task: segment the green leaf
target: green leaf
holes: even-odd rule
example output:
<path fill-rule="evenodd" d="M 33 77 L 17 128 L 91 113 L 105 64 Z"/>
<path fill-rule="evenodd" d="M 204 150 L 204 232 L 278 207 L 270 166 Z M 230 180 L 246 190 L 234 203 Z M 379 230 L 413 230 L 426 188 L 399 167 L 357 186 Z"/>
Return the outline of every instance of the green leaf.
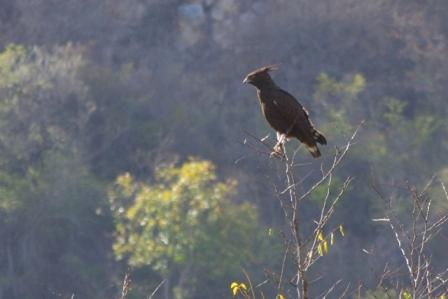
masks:
<path fill-rule="evenodd" d="M 410 292 L 406 291 L 402 291 L 401 295 L 402 299 L 412 299 L 412 296 Z"/>
<path fill-rule="evenodd" d="M 322 243 L 319 243 L 317 246 L 317 250 L 319 255 L 322 256 L 323 256 Z"/>
<path fill-rule="evenodd" d="M 345 236 L 344 229 L 342 225 L 339 225 L 339 231 L 342 237 L 343 236 L 344 237 Z"/>
<path fill-rule="evenodd" d="M 326 254 L 328 254 L 328 244 L 326 240 L 325 239 L 322 243 L 323 247 L 323 252 Z"/>
<path fill-rule="evenodd" d="M 323 241 L 324 239 L 323 235 L 321 231 L 318 231 L 317 236 L 317 237 L 319 241 Z"/>

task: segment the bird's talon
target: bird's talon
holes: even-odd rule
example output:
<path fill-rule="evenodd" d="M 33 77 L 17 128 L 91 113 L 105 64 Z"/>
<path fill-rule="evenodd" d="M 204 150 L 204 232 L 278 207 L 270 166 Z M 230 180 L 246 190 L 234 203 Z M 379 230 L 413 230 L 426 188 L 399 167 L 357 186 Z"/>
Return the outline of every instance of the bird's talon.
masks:
<path fill-rule="evenodd" d="M 284 157 L 284 151 L 283 144 L 280 143 L 279 145 L 279 143 L 275 145 L 272 152 L 270 154 L 270 158 L 280 158 Z"/>
<path fill-rule="evenodd" d="M 283 155 L 281 153 L 274 151 L 272 151 L 269 156 L 271 158 L 277 158 L 281 159 Z"/>

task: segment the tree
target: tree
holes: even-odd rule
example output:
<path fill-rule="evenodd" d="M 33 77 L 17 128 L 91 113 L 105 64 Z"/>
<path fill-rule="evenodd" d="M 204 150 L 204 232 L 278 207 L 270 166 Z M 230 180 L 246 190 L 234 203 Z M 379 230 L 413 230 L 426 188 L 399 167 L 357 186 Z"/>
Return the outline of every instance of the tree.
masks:
<path fill-rule="evenodd" d="M 8 167 L 15 170 L 26 170 L 27 165 L 37 162 L 45 151 L 49 150 L 66 151 L 70 149 L 73 153 L 80 150 L 81 133 L 95 107 L 86 97 L 87 87 L 79 78 L 79 72 L 85 63 L 78 49 L 70 45 L 55 47 L 50 51 L 40 47 L 28 48 L 18 45 L 10 44 L 0 55 L 0 147 L 2 151 L 0 158 L 3 167 Z"/>
<path fill-rule="evenodd" d="M 0 55 L 0 217 L 2 245 L 0 251 L 0 298 L 57 298 L 74 295 L 84 298 L 103 298 L 107 290 L 108 251 L 110 247 L 105 231 L 111 230 L 110 216 L 101 213 L 106 198 L 104 185 L 92 176 L 82 157 L 82 132 L 94 106 L 86 97 L 87 88 L 77 75 L 84 62 L 82 56 L 76 48 L 70 45 L 55 47 L 50 50 L 38 47 L 28 48 L 18 45 L 9 45 Z"/>
<path fill-rule="evenodd" d="M 241 265 L 250 264 L 261 251 L 259 235 L 261 231 L 257 222 L 257 212 L 254 206 L 248 203 L 236 204 L 230 200 L 236 189 L 236 181 L 231 179 L 224 181 L 217 181 L 214 165 L 209 161 L 190 159 L 179 167 L 169 165 L 158 168 L 155 174 L 155 181 L 151 184 L 136 181 L 128 172 L 117 178 L 115 184 L 110 188 L 109 197 L 116 223 L 114 251 L 118 260 L 127 259 L 129 265 L 136 267 L 148 266 L 165 279 L 165 298 L 171 298 L 171 290 L 177 298 L 189 298 L 205 284 L 200 279 L 220 281 L 228 275 L 238 273 Z M 228 285 L 222 282 L 222 286 Z"/>
<path fill-rule="evenodd" d="M 434 176 L 421 188 L 407 184 L 392 186 L 390 193 L 386 195 L 382 189 L 386 189 L 386 186 L 372 186 L 387 207 L 385 217 L 371 220 L 388 225 L 395 240 L 403 261 L 396 269 L 389 269 L 387 263 L 379 285 L 381 287 L 384 280 L 397 288 L 400 293 L 400 298 L 446 298 L 448 290 L 448 272 L 445 261 L 446 251 L 441 257 L 434 253 L 431 244 L 438 239 L 443 239 L 440 235 L 447 230 L 448 215 L 443 207 L 448 200 L 448 192 L 442 179 Z M 434 191 L 436 182 L 440 183 L 440 190 Z M 400 275 L 406 279 L 399 279 Z"/>
<path fill-rule="evenodd" d="M 280 147 L 281 151 L 277 155 L 284 169 L 285 175 L 283 186 L 275 186 L 276 194 L 282 210 L 286 226 L 282 234 L 284 241 L 284 250 L 280 273 L 271 272 L 267 279 L 275 286 L 277 293 L 276 298 L 285 298 L 285 293 L 290 298 L 307 299 L 312 295 L 318 296 L 311 291 L 311 281 L 310 276 L 317 262 L 325 255 L 329 253 L 329 248 L 334 244 L 336 232 L 344 237 L 344 229 L 342 223 L 335 227 L 332 220 L 338 204 L 347 192 L 353 179 L 350 175 L 342 182 L 338 182 L 335 172 L 351 148 L 363 121 L 356 129 L 353 134 L 341 149 L 336 149 L 334 156 L 328 166 L 321 162 L 320 167 L 320 174 L 316 177 L 309 178 L 312 170 L 306 175 L 298 176 L 299 170 L 305 169 L 304 165 L 312 165 L 312 163 L 304 164 L 297 162 L 297 154 L 300 148 L 295 150 L 292 154 L 287 151 L 285 145 L 286 141 L 278 136 L 277 144 L 273 148 Z M 249 281 L 250 289 L 244 284 L 235 282 L 230 285 L 234 295 L 238 294 L 246 299 L 255 298 L 257 291 L 253 287 L 247 274 L 246 276 Z M 342 281 L 341 278 L 326 290 L 322 286 L 321 277 L 313 282 L 319 282 L 320 297 L 325 298 L 329 296 Z M 264 148 L 264 154 L 271 158 L 271 146 L 266 138 L 258 139 L 253 135 L 249 136 Z M 317 209 L 313 211 L 306 211 L 306 205 L 313 199 L 318 199 Z M 345 296 L 349 288 L 348 285 L 341 293 L 341 297 Z M 262 154 L 263 150 L 256 149 L 251 142 L 247 144 Z M 260 291 L 260 296 L 264 299 L 264 294 Z"/>

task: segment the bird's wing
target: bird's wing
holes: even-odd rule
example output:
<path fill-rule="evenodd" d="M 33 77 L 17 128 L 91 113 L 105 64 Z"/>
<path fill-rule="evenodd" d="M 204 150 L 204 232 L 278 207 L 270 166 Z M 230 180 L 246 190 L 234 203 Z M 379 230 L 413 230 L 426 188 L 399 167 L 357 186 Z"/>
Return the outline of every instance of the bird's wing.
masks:
<path fill-rule="evenodd" d="M 313 145 L 309 138 L 311 138 L 316 142 L 323 144 L 327 144 L 327 141 L 324 135 L 315 128 L 310 118 L 307 110 L 291 95 L 287 92 L 279 89 L 278 93 L 283 95 L 283 105 L 286 107 L 290 107 L 292 112 L 288 112 L 288 122 L 295 125 L 294 131 L 297 136 L 302 142 L 304 141 L 309 145 Z M 295 118 L 292 122 L 293 116 Z"/>
<path fill-rule="evenodd" d="M 296 123 L 305 121 L 308 124 L 312 126 L 311 122 L 309 118 L 309 113 L 292 95 L 285 91 L 281 89 L 277 89 L 275 93 L 274 99 L 274 103 L 287 117 L 292 123 Z"/>

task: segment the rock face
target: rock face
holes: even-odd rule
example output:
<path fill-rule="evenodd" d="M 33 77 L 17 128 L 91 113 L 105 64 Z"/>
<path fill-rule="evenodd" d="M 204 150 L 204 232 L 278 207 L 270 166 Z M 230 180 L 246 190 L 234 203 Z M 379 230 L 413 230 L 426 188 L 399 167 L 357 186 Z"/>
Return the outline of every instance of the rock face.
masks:
<path fill-rule="evenodd" d="M 264 2 L 244 3 L 240 1 L 232 0 L 204 0 L 191 3 L 187 3 L 177 6 L 177 21 L 179 28 L 179 33 L 178 46 L 181 48 L 188 48 L 196 45 L 205 38 L 216 43 L 220 47 L 226 49 L 235 49 L 236 35 L 247 32 L 253 29 L 256 24 L 257 18 L 260 18 L 267 14 L 271 8 L 270 4 Z"/>
<path fill-rule="evenodd" d="M 178 21 L 180 34 L 179 47 L 190 47 L 194 45 L 202 39 L 203 35 L 203 25 L 206 19 L 203 5 L 199 3 L 192 3 L 190 4 L 183 4 L 178 7 L 178 11 L 179 19 Z"/>
<path fill-rule="evenodd" d="M 198 3 L 195 3 L 191 4 L 186 4 L 180 5 L 178 9 L 180 16 L 185 18 L 189 20 L 191 22 L 196 24 L 200 24 L 204 22 L 205 18 L 204 8 L 203 8 L 202 4 Z"/>

